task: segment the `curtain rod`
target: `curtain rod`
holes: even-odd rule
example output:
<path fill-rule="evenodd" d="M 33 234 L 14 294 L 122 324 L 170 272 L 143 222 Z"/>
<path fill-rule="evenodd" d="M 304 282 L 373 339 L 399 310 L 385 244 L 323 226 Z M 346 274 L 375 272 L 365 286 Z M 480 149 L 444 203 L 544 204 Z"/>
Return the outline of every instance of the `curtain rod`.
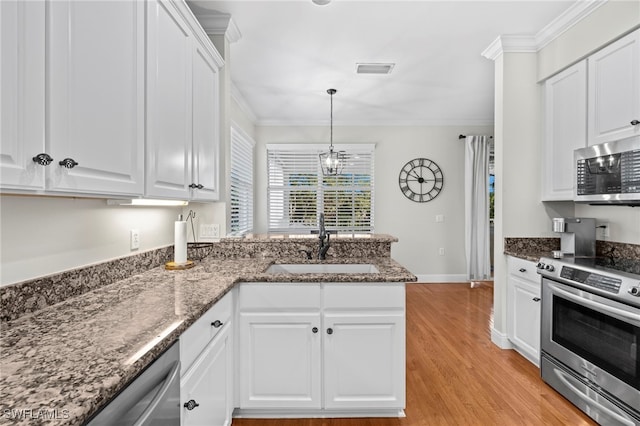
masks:
<path fill-rule="evenodd" d="M 465 139 L 466 137 L 466 135 L 464 135 L 460 134 L 459 137 L 459 139 Z M 489 136 L 490 139 L 493 139 L 493 136 Z"/>

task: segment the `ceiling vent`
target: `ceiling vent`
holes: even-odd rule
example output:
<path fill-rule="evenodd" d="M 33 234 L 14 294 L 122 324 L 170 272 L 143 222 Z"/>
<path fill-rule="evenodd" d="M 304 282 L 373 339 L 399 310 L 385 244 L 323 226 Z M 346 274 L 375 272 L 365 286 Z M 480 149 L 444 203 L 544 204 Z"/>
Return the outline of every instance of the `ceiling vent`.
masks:
<path fill-rule="evenodd" d="M 395 65 L 394 63 L 356 63 L 356 74 L 388 74 L 391 72 Z"/>

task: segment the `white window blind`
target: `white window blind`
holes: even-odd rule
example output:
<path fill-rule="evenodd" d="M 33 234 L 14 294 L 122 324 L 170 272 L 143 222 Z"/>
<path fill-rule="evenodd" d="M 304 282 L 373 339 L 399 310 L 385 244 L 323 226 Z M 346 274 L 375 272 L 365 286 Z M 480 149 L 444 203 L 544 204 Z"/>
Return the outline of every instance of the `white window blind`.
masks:
<path fill-rule="evenodd" d="M 374 215 L 374 144 L 334 145 L 334 150 L 346 151 L 346 161 L 342 176 L 323 176 L 319 161 L 319 153 L 328 150 L 328 145 L 274 144 L 267 144 L 268 175 L 268 232 L 306 233 L 318 228 L 319 212 L 325 212 L 325 225 L 328 230 L 353 233 L 373 233 Z"/>
<path fill-rule="evenodd" d="M 253 201 L 254 197 L 253 190 L 254 148 L 255 143 L 245 134 L 232 126 L 231 131 L 231 154 L 230 189 L 230 235 L 236 236 L 245 234 L 253 230 Z"/>

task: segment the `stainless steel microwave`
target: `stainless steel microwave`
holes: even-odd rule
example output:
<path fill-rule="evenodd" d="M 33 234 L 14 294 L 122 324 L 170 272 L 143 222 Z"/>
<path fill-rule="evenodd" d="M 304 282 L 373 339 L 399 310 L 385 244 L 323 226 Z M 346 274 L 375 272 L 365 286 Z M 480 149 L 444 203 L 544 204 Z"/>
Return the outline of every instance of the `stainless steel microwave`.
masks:
<path fill-rule="evenodd" d="M 640 206 L 640 136 L 629 138 L 574 150 L 575 179 L 574 202 L 585 203 L 595 205 L 608 205 L 612 204 L 623 205 Z"/>

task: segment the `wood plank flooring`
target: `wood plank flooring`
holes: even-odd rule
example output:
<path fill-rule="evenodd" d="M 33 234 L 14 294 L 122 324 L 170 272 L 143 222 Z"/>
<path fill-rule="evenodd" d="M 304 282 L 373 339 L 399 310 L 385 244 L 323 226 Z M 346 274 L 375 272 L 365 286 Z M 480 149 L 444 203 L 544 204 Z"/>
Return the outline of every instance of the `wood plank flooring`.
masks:
<path fill-rule="evenodd" d="M 397 426 L 448 425 L 573 425 L 577 426 L 596 425 L 591 419 L 563 398 L 541 380 L 538 369 L 515 351 L 498 349 L 490 340 L 490 331 L 493 318 L 493 287 L 483 283 L 472 288 L 467 284 L 407 284 L 407 391 L 406 418 L 374 419 L 280 419 L 267 420 L 233 419 L 233 426 Z"/>

